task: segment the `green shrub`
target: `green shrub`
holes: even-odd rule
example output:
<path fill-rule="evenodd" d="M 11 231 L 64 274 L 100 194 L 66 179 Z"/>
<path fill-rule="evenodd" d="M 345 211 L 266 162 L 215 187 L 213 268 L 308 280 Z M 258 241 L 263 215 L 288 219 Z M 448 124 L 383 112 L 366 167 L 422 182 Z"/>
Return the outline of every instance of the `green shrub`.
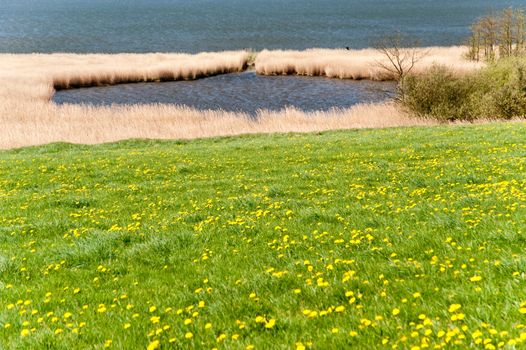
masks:
<path fill-rule="evenodd" d="M 456 76 L 447 68 L 440 66 L 435 66 L 422 75 L 406 77 L 402 84 L 403 94 L 401 99 L 404 106 L 419 117 L 428 117 L 444 121 L 461 120 L 473 120 L 481 118 L 504 119 L 526 116 L 526 59 L 511 58 L 499 61 L 475 73 L 464 76 Z"/>

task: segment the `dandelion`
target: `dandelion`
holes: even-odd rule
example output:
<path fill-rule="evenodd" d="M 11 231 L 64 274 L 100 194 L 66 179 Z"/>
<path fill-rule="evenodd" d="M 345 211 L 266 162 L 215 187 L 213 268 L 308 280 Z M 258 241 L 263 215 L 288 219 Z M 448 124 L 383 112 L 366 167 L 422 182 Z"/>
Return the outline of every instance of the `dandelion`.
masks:
<path fill-rule="evenodd" d="M 458 314 L 454 314 L 451 316 L 451 320 L 453 321 L 457 321 L 462 320 L 465 318 L 465 314 L 461 313 L 456 313 Z"/>
<path fill-rule="evenodd" d="M 300 342 L 296 342 L 295 345 L 295 350 L 305 350 L 306 348 L 304 344 Z"/>
<path fill-rule="evenodd" d="M 148 350 L 155 350 L 160 348 L 160 341 L 158 340 L 154 340 L 148 344 L 147 349 Z"/>
<path fill-rule="evenodd" d="M 460 309 L 461 307 L 461 305 L 459 304 L 451 304 L 449 307 L 448 311 L 451 313 L 453 313 Z"/>
<path fill-rule="evenodd" d="M 274 327 L 276 323 L 276 320 L 275 319 L 271 319 L 266 322 L 265 323 L 265 328 L 270 329 Z"/>

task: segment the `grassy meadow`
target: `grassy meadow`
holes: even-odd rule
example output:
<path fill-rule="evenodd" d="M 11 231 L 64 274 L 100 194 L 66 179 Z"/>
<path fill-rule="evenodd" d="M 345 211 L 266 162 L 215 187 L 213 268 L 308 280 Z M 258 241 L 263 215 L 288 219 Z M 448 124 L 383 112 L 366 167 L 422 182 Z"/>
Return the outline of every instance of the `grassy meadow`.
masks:
<path fill-rule="evenodd" d="M 524 256 L 526 201 L 526 123 L 503 123 L 472 126 L 445 126 L 326 132 L 315 134 L 260 135 L 188 141 L 130 141 L 92 146 L 57 144 L 0 152 L 0 347 L 8 349 L 270 349 L 327 349 L 522 348 L 526 339 L 526 260 Z"/>

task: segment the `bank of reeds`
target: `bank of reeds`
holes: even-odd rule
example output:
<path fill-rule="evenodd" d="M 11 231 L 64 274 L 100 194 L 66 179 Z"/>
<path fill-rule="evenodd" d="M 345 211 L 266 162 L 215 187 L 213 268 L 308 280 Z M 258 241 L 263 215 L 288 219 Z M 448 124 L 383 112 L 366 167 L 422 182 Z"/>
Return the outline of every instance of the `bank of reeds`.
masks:
<path fill-rule="evenodd" d="M 22 105 L 10 104 L 0 106 L 0 149 L 42 144 L 59 141 L 87 144 L 101 143 L 133 138 L 162 139 L 187 139 L 255 133 L 290 132 L 309 132 L 338 129 L 387 127 L 434 124 L 434 122 L 407 117 L 392 104 L 359 105 L 349 109 L 307 113 L 291 108 L 275 112 L 261 110 L 255 118 L 244 114 L 221 111 L 202 111 L 191 108 L 165 104 L 143 105 L 117 105 L 104 107 L 81 105 L 56 105 L 42 102 Z"/>
<path fill-rule="evenodd" d="M 233 113 L 221 111 L 204 111 L 172 105 L 142 105 L 99 107 L 83 105 L 55 105 L 51 100 L 54 90 L 75 87 L 135 82 L 191 79 L 244 70 L 250 57 L 250 52 L 203 53 L 195 55 L 181 54 L 120 54 L 116 55 L 96 54 L 64 54 L 0 55 L 0 148 L 9 148 L 63 141 L 78 143 L 100 143 L 132 138 L 183 139 L 251 133 L 282 132 L 301 132 L 368 127 L 383 127 L 430 124 L 435 122 L 411 118 L 402 112 L 393 104 L 361 105 L 348 109 L 325 112 L 305 113 L 291 108 L 276 112 L 262 111 L 254 118 L 241 113 Z M 350 66 L 367 71 L 376 57 L 368 50 L 362 50 L 363 57 L 355 60 L 353 65 L 345 61 L 341 50 L 311 50 L 296 54 L 311 56 L 313 60 L 303 57 L 303 67 L 312 66 L 317 72 L 321 72 L 319 56 L 331 64 L 324 68 L 324 75 L 342 78 L 353 77 L 346 70 Z M 257 71 L 264 74 L 277 73 L 274 67 L 272 71 L 267 70 L 277 56 L 284 65 L 294 57 L 289 54 L 280 56 L 277 52 L 265 51 L 258 56 Z M 460 69 L 473 69 L 474 65 L 458 61 Z M 457 52 L 458 48 L 442 49 L 446 52 Z M 376 76 L 363 74 L 362 78 L 373 78 Z M 296 74 L 306 74 L 300 68 Z M 362 67 L 355 66 L 361 62 Z"/>
<path fill-rule="evenodd" d="M 374 49 L 352 50 L 310 49 L 303 51 L 281 50 L 263 51 L 257 55 L 255 66 L 257 73 L 263 75 L 290 75 L 323 76 L 333 78 L 348 79 L 391 80 L 395 78 L 381 66 L 380 61 L 384 66 L 389 64 L 385 55 Z M 458 46 L 456 47 L 431 47 L 422 49 L 423 57 L 416 65 L 413 73 L 420 73 L 437 64 L 447 67 L 456 74 L 465 74 L 481 68 L 484 63 L 468 61 L 465 57 L 467 51 L 466 47 Z"/>

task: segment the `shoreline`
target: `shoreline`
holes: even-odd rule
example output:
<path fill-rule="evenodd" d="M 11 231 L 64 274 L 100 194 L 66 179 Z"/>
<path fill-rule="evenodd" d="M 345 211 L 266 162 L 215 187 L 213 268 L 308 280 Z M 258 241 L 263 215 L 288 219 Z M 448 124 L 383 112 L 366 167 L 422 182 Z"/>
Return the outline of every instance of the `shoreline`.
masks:
<path fill-rule="evenodd" d="M 373 49 L 351 51 L 341 50 L 312 49 L 303 51 L 263 51 L 254 58 L 254 53 L 247 51 L 233 51 L 193 54 L 19 54 L 0 54 L 0 78 L 4 83 L 0 90 L 0 148 L 4 149 L 56 142 L 65 142 L 94 144 L 133 138 L 186 139 L 254 133 L 293 132 L 309 132 L 327 130 L 437 124 L 432 121 L 412 118 L 390 103 L 356 105 L 350 108 L 325 112 L 304 112 L 289 108 L 276 112 L 263 110 L 256 116 L 256 120 L 247 118 L 247 114 L 213 110 L 204 111 L 168 104 L 133 105 L 101 107 L 82 105 L 57 105 L 52 102 L 52 97 L 56 89 L 154 81 L 193 80 L 208 76 L 244 71 L 254 60 L 256 73 L 267 75 L 295 74 L 336 78 L 373 78 L 380 68 L 371 68 L 378 58 L 379 53 L 373 54 Z M 436 61 L 442 63 L 447 56 L 451 64 L 461 68 L 458 73 L 481 66 L 465 65 L 461 47 L 448 48 L 433 48 L 435 56 L 422 63 L 422 69 Z M 363 70 L 369 74 L 353 75 L 356 70 Z M 293 69 L 284 71 L 283 66 L 290 67 L 293 62 Z M 339 66 L 339 74 L 330 74 Z"/>

